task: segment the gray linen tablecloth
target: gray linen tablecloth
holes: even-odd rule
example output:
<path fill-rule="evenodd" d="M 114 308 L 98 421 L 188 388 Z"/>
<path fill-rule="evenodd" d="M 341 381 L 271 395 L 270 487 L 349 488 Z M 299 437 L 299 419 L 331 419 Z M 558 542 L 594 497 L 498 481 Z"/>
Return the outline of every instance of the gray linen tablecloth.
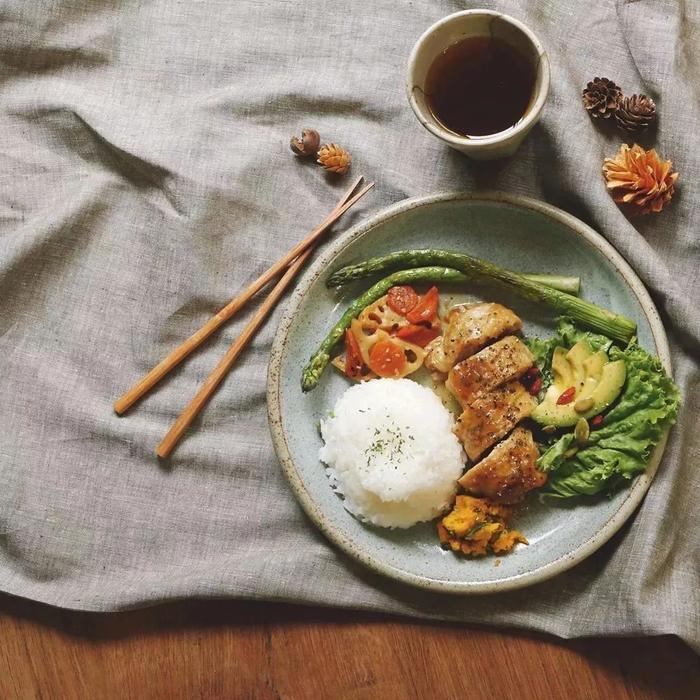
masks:
<path fill-rule="evenodd" d="M 700 192 L 700 4 L 692 0 L 486 2 L 477 3 L 371 0 L 353 2 L 192 0 L 11 0 L 0 7 L 1 36 L 0 439 L 0 590 L 67 608 L 110 611 L 186 597 L 234 597 L 293 601 L 544 630 L 563 636 L 673 634 L 700 646 L 698 360 L 700 353 Z M 672 342 L 674 372 L 684 394 L 684 408 L 655 483 L 633 521 L 588 561 L 547 583 L 507 595 L 461 598 L 420 592 L 377 577 L 330 546 L 305 517 L 293 498 L 272 451 L 265 411 L 266 363 L 280 308 L 276 311 L 165 468 L 154 458 L 154 447 L 246 321 L 243 314 L 123 419 L 111 412 L 114 399 L 236 292 L 270 265 L 330 210 L 343 186 L 291 158 L 287 139 L 307 124 L 351 149 L 355 172 L 376 180 L 377 189 L 343 220 L 344 227 L 401 198 L 444 190 L 492 188 L 539 197 L 579 216 L 607 237 L 637 270 L 657 303 Z M 475 165 L 439 144 L 416 122 L 403 93 L 407 57 L 420 32 L 443 15 L 478 4 L 501 9 L 527 22 L 552 56 L 552 90 L 541 121 L 514 159 L 497 165 Z M 600 165 L 622 142 L 619 133 L 599 131 L 582 110 L 579 91 L 595 74 L 613 78 L 630 93 L 642 91 L 657 100 L 661 118 L 655 145 L 680 171 L 679 191 L 666 212 L 629 222 L 604 191 Z"/>

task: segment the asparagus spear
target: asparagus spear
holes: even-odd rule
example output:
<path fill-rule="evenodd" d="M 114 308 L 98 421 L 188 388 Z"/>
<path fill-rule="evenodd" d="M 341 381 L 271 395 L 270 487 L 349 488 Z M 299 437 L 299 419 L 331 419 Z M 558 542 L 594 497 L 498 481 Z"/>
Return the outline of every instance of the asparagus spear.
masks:
<path fill-rule="evenodd" d="M 545 274 L 539 274 L 523 273 L 522 276 L 527 279 L 547 286 L 552 288 L 575 296 L 579 296 L 581 282 L 580 277 L 576 276 L 551 275 Z"/>
<path fill-rule="evenodd" d="M 428 265 L 443 265 L 467 274 L 472 279 L 488 281 L 534 302 L 542 302 L 592 329 L 621 342 L 628 342 L 636 332 L 636 323 L 627 317 L 617 314 L 528 278 L 472 256 L 443 250 L 406 250 L 371 259 L 359 264 L 345 267 L 333 273 L 327 282 L 328 286 L 336 286 L 401 265 L 405 267 L 416 267 Z"/>
<path fill-rule="evenodd" d="M 452 267 L 421 267 L 395 272 L 379 281 L 352 303 L 321 344 L 302 373 L 302 389 L 306 392 L 315 387 L 330 359 L 330 353 L 354 318 L 367 306 L 386 294 L 391 287 L 398 284 L 410 284 L 423 281 L 440 282 L 465 282 L 475 278 L 488 280 L 531 301 L 541 302 L 585 325 L 618 341 L 628 342 L 636 333 L 636 323 L 627 317 L 616 314 L 596 305 L 470 256 L 444 251 L 404 251 L 408 263 L 424 260 L 430 255 L 441 260 L 450 261 Z M 359 265 L 342 268 L 331 277 L 344 283 L 384 269 L 386 258 L 390 257 L 395 261 L 399 254 L 392 254 L 383 258 L 376 258 Z"/>
<path fill-rule="evenodd" d="M 355 280 L 394 270 L 437 265 L 460 269 L 473 276 L 490 276 L 492 270 L 501 270 L 494 265 L 468 255 L 437 249 L 413 250 L 399 251 L 382 256 L 369 259 L 360 263 L 344 267 L 331 274 L 326 283 L 328 288 L 339 287 Z M 570 294 L 578 296 L 580 289 L 580 278 L 573 276 L 511 273 Z M 453 262 L 457 258 L 463 263 L 460 267 Z"/>
<path fill-rule="evenodd" d="M 330 354 L 334 347 L 342 337 L 354 318 L 360 314 L 363 309 L 386 294 L 393 285 L 410 284 L 427 281 L 434 282 L 463 282 L 468 281 L 467 275 L 456 270 L 443 267 L 423 267 L 395 272 L 379 281 L 367 290 L 350 305 L 322 342 L 302 372 L 302 391 L 307 392 L 315 388 L 330 360 Z"/>

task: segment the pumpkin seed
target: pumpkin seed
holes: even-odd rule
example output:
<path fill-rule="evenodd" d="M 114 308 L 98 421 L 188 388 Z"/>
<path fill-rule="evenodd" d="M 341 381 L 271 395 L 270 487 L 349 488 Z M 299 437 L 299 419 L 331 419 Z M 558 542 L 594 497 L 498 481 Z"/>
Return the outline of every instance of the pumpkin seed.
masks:
<path fill-rule="evenodd" d="M 547 425 L 543 427 L 542 427 L 541 431 L 546 434 L 551 434 L 555 432 L 557 428 L 555 426 L 551 425 Z"/>
<path fill-rule="evenodd" d="M 578 448 L 576 447 L 572 447 L 565 452 L 563 456 L 566 460 L 572 457 L 578 452 Z"/>
<path fill-rule="evenodd" d="M 579 413 L 585 413 L 593 407 L 594 403 L 594 398 L 590 397 L 578 399 L 574 405 L 574 410 Z"/>
<path fill-rule="evenodd" d="M 576 441 L 579 446 L 583 446 L 587 443 L 590 433 L 590 428 L 588 423 L 585 418 L 581 417 L 576 424 L 574 432 L 574 436 Z"/>

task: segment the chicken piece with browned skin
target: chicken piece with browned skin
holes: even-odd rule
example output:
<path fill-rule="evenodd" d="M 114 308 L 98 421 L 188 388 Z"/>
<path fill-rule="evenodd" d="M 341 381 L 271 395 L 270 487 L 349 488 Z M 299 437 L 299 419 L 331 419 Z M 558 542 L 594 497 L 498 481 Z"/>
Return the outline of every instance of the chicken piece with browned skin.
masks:
<path fill-rule="evenodd" d="M 519 426 L 504 440 L 499 444 L 484 458 L 462 476 L 459 483 L 465 490 L 475 495 L 486 498 L 498 503 L 511 504 L 522 501 L 526 494 L 531 490 L 542 487 L 547 482 L 547 475 L 537 469 L 537 461 L 539 453 L 531 432 Z"/>
<path fill-rule="evenodd" d="M 536 404 L 535 400 L 518 380 L 514 380 L 493 390 L 465 407 L 463 412 L 456 422 L 454 432 L 462 443 L 469 458 L 474 461 L 478 459 L 482 453 L 506 435 L 522 420 L 530 415 Z"/>
<path fill-rule="evenodd" d="M 513 311 L 498 303 L 480 303 L 471 305 L 458 305 L 448 313 L 447 324 L 441 341 L 432 343 L 425 364 L 428 369 L 446 374 L 456 363 L 478 352 L 481 348 L 505 335 L 519 331 L 522 327 L 522 321 Z"/>
<path fill-rule="evenodd" d="M 522 341 L 514 336 L 508 336 L 490 345 L 454 366 L 450 371 L 445 385 L 464 408 L 489 391 L 513 379 L 519 378 L 533 365 L 534 359 L 532 354 Z"/>

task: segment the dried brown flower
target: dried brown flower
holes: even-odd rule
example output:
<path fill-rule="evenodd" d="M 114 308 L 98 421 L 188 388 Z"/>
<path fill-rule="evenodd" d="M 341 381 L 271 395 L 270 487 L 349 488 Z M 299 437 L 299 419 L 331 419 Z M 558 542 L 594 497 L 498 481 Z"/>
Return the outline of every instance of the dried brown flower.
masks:
<path fill-rule="evenodd" d="M 633 205 L 639 208 L 641 214 L 658 213 L 671 199 L 674 193 L 674 187 L 679 175 L 677 172 L 672 172 L 672 162 L 668 160 L 661 160 L 654 149 L 647 151 L 637 144 L 630 146 L 624 143 L 615 157 L 605 159 L 603 169 L 608 189 L 612 191 L 614 202 Z"/>
<path fill-rule="evenodd" d="M 638 131 L 648 127 L 656 120 L 656 106 L 653 100 L 645 95 L 635 95 L 629 97 L 625 97 L 621 99 L 614 113 L 614 117 L 617 124 L 622 129 L 632 132 Z"/>
<path fill-rule="evenodd" d="M 318 132 L 312 129 L 303 129 L 301 139 L 295 136 L 292 137 L 290 141 L 290 147 L 295 154 L 299 156 L 305 157 L 314 155 L 318 150 L 320 143 L 320 136 Z"/>
<path fill-rule="evenodd" d="M 346 150 L 337 144 L 331 143 L 323 146 L 318 152 L 318 157 L 317 162 L 323 166 L 327 170 L 339 174 L 343 174 L 347 172 L 351 163 L 351 156 Z"/>
<path fill-rule="evenodd" d="M 622 96 L 622 90 L 613 81 L 606 78 L 595 77 L 593 81 L 589 81 L 582 93 L 582 99 L 584 106 L 592 117 L 596 118 L 601 117 L 607 119 L 615 111 Z"/>

